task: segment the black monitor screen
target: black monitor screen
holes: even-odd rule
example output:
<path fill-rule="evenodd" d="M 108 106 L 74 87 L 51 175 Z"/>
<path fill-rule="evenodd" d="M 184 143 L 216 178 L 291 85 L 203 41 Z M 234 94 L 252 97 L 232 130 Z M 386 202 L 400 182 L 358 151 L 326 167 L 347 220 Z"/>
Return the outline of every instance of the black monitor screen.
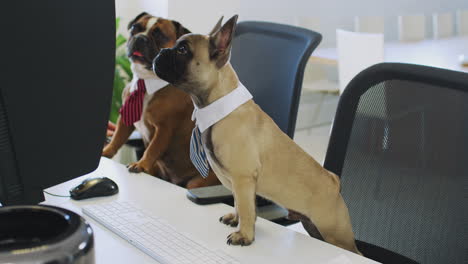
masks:
<path fill-rule="evenodd" d="M 0 6 L 0 19 L 2 27 L 2 39 L 1 43 L 2 63 L 0 94 L 0 203 L 13 204 L 36 203 L 43 199 L 41 190 L 89 172 L 97 167 L 105 137 L 105 129 L 110 107 L 113 83 L 115 48 L 115 13 L 114 0 L 45 0 L 43 1 L 1 1 Z"/>

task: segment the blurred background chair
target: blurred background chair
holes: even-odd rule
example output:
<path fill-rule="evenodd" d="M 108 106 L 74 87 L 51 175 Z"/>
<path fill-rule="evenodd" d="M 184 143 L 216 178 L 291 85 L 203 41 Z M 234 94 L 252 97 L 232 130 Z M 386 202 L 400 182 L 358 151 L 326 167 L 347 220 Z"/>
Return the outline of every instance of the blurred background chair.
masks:
<path fill-rule="evenodd" d="M 436 13 L 432 15 L 433 29 L 433 37 L 434 39 L 438 39 L 452 37 L 453 35 L 454 30 L 454 26 L 453 15 L 450 13 Z"/>
<path fill-rule="evenodd" d="M 457 10 L 457 32 L 459 36 L 468 36 L 468 10 Z"/>
<path fill-rule="evenodd" d="M 379 33 L 383 34 L 384 32 L 384 18 L 381 16 L 355 16 L 354 19 L 354 28 L 355 32 L 372 33 Z"/>
<path fill-rule="evenodd" d="M 342 93 L 351 79 L 364 69 L 377 63 L 383 62 L 384 58 L 384 38 L 383 34 L 359 33 L 341 30 L 336 30 L 337 38 L 338 67 L 339 79 L 340 94 Z"/>
<path fill-rule="evenodd" d="M 466 193 L 468 186 L 468 74 L 460 72 L 409 64 L 384 63 L 367 68 L 352 80 L 341 97 L 335 118 L 324 166 L 341 177 L 343 196 L 348 205 L 358 246 L 364 255 L 384 263 L 410 263 L 401 256 L 406 256 L 420 263 L 466 263 L 467 257 L 466 245 L 468 216 L 468 197 Z"/>
<path fill-rule="evenodd" d="M 423 15 L 404 15 L 402 16 L 398 16 L 398 37 L 400 41 L 419 41 L 425 39 L 426 35 L 425 16 Z"/>

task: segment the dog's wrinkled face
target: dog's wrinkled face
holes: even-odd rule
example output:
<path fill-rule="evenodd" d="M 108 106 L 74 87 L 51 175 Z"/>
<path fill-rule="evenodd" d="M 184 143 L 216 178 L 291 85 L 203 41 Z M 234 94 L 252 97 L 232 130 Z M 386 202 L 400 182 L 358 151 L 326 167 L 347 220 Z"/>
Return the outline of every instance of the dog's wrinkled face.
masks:
<path fill-rule="evenodd" d="M 153 63 L 153 68 L 156 74 L 162 79 L 191 94 L 199 96 L 206 92 L 212 85 L 218 81 L 218 72 L 229 60 L 231 43 L 237 20 L 237 15 L 229 20 L 226 24 L 220 27 L 221 19 L 209 35 L 191 34 L 184 35 L 178 40 L 173 48 L 167 49 L 163 49 L 155 59 Z"/>
<path fill-rule="evenodd" d="M 130 59 L 132 63 L 132 69 L 140 78 L 144 78 L 150 75 L 155 75 L 152 71 L 152 61 L 162 48 L 168 48 L 173 46 L 179 37 L 190 32 L 179 23 L 174 21 L 153 16 L 145 12 L 143 12 L 128 24 L 128 28 L 130 35 L 127 44 L 127 55 Z"/>

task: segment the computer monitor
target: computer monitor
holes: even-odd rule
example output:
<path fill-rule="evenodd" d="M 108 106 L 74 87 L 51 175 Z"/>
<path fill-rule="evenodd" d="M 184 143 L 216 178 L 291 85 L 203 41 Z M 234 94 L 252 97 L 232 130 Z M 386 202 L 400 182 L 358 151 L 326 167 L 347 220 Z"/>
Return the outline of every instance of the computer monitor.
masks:
<path fill-rule="evenodd" d="M 2 68 L 0 76 L 0 203 L 5 205 L 38 203 L 44 199 L 42 190 L 46 188 L 90 172 L 97 168 L 105 138 L 105 131 L 110 109 L 114 74 L 115 42 L 115 7 L 114 0 L 50 0 L 40 1 L 1 1 L 0 6 L 0 19 L 2 27 L 2 38 L 0 46 Z"/>

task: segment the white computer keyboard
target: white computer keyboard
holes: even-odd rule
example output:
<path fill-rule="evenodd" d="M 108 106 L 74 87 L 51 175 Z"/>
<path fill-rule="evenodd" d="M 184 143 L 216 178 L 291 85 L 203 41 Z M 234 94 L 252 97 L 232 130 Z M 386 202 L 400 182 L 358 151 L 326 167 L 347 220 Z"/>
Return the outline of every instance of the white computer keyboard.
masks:
<path fill-rule="evenodd" d="M 83 206 L 83 213 L 101 224 L 161 263 L 180 264 L 186 263 L 193 264 L 199 263 L 204 264 L 233 263 L 241 263 L 232 257 L 221 251 L 208 248 L 187 235 L 178 231 L 166 221 L 139 208 L 134 204 L 127 202 L 119 202 L 116 201 L 97 205 Z"/>

